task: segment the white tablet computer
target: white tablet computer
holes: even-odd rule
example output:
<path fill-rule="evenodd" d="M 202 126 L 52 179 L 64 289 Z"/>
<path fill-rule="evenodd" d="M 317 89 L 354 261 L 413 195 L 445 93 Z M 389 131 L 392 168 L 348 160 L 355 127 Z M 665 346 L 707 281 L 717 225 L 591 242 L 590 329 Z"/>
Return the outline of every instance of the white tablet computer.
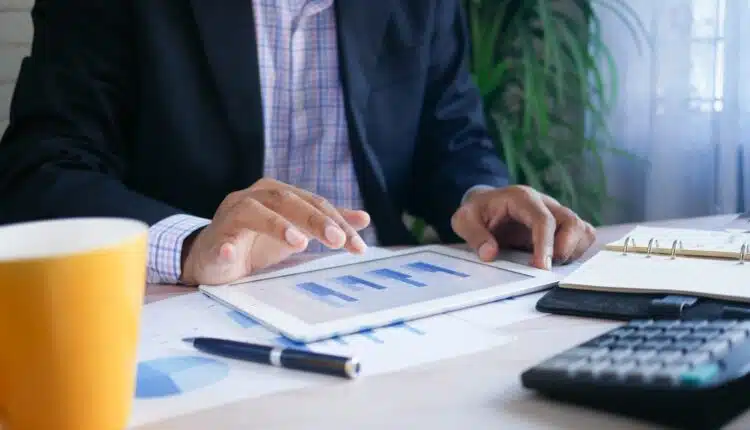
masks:
<path fill-rule="evenodd" d="M 330 338 L 487 303 L 510 297 L 536 292 L 553 286 L 560 278 L 552 272 L 506 261 L 482 262 L 471 252 L 438 245 L 398 251 L 373 258 L 362 257 L 351 263 L 324 267 L 317 270 L 263 275 L 243 283 L 219 286 L 200 286 L 202 291 L 217 300 L 241 312 L 290 339 L 304 343 Z"/>

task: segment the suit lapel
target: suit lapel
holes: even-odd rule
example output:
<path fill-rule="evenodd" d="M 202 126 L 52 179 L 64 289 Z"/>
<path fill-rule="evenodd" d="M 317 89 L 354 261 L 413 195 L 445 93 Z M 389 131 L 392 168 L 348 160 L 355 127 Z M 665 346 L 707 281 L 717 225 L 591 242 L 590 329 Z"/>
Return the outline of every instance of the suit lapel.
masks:
<path fill-rule="evenodd" d="M 339 35 L 338 41 L 344 85 L 350 99 L 355 102 L 357 108 L 363 108 L 370 89 L 367 78 L 371 69 L 375 66 L 383 45 L 383 40 L 393 9 L 392 2 L 397 0 L 341 0 L 336 2 L 337 26 Z"/>
<path fill-rule="evenodd" d="M 367 107 L 370 91 L 369 78 L 376 65 L 382 49 L 386 32 L 393 12 L 399 0 L 340 0 L 335 2 L 338 33 L 339 60 L 349 129 L 350 145 L 360 186 L 368 210 L 378 228 L 378 236 L 381 244 L 411 243 L 413 239 L 402 226 L 401 214 L 395 210 L 387 193 L 386 176 L 375 153 L 367 139 L 366 128 Z"/>
<path fill-rule="evenodd" d="M 252 0 L 190 0 L 207 61 L 220 97 L 223 102 L 229 123 L 237 138 L 237 143 L 242 159 L 242 167 L 238 171 L 240 186 L 247 186 L 262 175 L 264 150 L 263 121 L 254 17 Z"/>

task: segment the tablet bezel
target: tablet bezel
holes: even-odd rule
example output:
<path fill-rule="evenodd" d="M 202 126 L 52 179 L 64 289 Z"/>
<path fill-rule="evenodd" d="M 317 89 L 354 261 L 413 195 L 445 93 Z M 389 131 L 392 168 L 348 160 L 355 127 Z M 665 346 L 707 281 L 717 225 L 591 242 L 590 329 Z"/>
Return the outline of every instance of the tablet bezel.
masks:
<path fill-rule="evenodd" d="M 358 264 L 364 261 L 377 261 L 420 252 L 434 252 L 449 257 L 457 258 L 529 276 L 529 278 L 486 288 L 387 309 L 337 320 L 311 324 L 242 292 L 238 286 L 259 282 L 266 279 L 282 277 L 304 272 L 304 268 L 297 270 L 293 268 L 256 276 L 245 282 L 218 286 L 200 286 L 200 290 L 212 298 L 227 306 L 245 314 L 259 323 L 294 341 L 305 343 L 319 341 L 422 318 L 468 308 L 516 296 L 524 295 L 548 289 L 556 284 L 562 278 L 553 272 L 504 260 L 483 263 L 473 252 L 441 245 L 429 245 L 392 252 L 383 256 L 344 264 L 322 265 L 318 270 Z"/>

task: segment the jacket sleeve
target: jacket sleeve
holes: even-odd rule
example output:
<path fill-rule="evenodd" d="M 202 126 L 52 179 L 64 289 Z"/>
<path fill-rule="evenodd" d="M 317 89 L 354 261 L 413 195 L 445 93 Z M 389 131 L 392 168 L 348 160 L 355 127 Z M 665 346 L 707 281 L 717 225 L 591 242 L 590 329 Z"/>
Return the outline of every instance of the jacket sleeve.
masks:
<path fill-rule="evenodd" d="M 414 163 L 414 185 L 411 195 L 409 211 L 422 218 L 436 229 L 443 241 L 458 240 L 450 225 L 450 219 L 459 206 L 466 192 L 476 185 L 499 187 L 508 185 L 508 171 L 498 156 L 487 132 L 481 98 L 467 67 L 469 44 L 468 34 L 460 0 L 435 0 L 436 22 L 431 49 L 432 53 L 419 140 Z"/>
<path fill-rule="evenodd" d="M 122 180 L 128 172 L 127 156 L 137 92 L 134 55 L 134 28 L 131 7 L 127 0 L 37 0 L 32 12 L 34 35 L 31 52 L 23 61 L 11 105 L 9 126 L 0 143 L 0 224 L 38 219 L 80 216 L 108 216 L 133 218 L 151 224 L 178 213 L 177 209 L 128 189 Z"/>

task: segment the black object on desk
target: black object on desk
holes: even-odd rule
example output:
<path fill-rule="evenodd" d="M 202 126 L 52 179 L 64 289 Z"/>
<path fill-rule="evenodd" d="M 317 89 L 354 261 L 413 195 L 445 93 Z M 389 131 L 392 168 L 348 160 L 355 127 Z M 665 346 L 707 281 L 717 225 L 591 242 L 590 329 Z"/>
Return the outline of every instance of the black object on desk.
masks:
<path fill-rule="evenodd" d="M 718 429 L 750 407 L 750 321 L 734 320 L 663 320 L 635 320 L 553 356 L 525 371 L 521 377 L 523 385 L 550 398 L 683 429 Z"/>
<path fill-rule="evenodd" d="M 570 289 L 554 287 L 537 302 L 536 309 L 540 311 L 553 314 L 627 321 L 635 319 L 750 319 L 750 303 L 699 297 L 663 294 L 627 293 Z"/>
<path fill-rule="evenodd" d="M 207 353 L 241 360 L 273 365 L 279 367 L 349 378 L 353 379 L 360 375 L 361 366 L 358 360 L 354 358 L 323 354 L 300 349 L 262 345 L 222 339 L 199 337 L 183 339 L 198 349 Z"/>

